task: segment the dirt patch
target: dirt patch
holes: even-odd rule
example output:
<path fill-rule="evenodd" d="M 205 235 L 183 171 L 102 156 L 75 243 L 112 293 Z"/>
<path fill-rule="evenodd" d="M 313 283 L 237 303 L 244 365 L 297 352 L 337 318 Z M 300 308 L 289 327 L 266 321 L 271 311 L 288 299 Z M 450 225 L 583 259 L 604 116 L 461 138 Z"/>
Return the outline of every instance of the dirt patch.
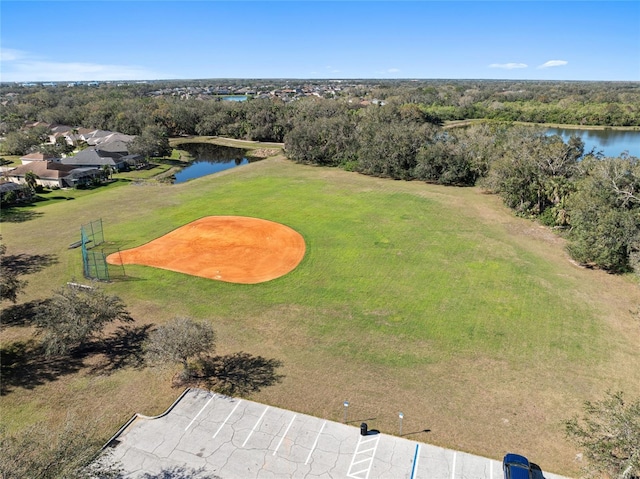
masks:
<path fill-rule="evenodd" d="M 112 254 L 107 257 L 107 262 L 111 264 L 135 264 L 151 266 L 201 277 L 233 283 L 252 284 L 268 281 L 289 273 L 299 264 L 305 253 L 305 242 L 301 235 L 287 226 L 263 219 L 233 216 L 213 216 L 200 219 L 179 228 L 142 246 Z"/>
<path fill-rule="evenodd" d="M 268 148 L 259 148 L 246 151 L 245 155 L 256 158 L 266 158 L 274 156 L 280 153 L 282 149 Z"/>

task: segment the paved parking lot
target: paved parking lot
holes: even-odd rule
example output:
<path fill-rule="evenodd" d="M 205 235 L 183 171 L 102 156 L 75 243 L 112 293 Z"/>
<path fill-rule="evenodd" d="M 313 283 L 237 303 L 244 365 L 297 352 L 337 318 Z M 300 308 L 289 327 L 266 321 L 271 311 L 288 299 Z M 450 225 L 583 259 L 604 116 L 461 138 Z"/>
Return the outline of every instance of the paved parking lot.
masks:
<path fill-rule="evenodd" d="M 502 479 L 501 462 L 460 452 L 449 450 L 408 439 L 373 432 L 365 436 L 361 435 L 359 427 L 325 420 L 241 399 L 228 397 L 192 388 L 184 393 L 168 412 L 157 418 L 138 416 L 121 430 L 110 443 L 111 457 L 121 463 L 129 478 L 212 478 L 233 479 L 274 478 L 341 478 L 364 479 L 382 478 L 433 479 Z M 563 479 L 559 476 L 545 472 L 538 474 L 538 479 Z"/>

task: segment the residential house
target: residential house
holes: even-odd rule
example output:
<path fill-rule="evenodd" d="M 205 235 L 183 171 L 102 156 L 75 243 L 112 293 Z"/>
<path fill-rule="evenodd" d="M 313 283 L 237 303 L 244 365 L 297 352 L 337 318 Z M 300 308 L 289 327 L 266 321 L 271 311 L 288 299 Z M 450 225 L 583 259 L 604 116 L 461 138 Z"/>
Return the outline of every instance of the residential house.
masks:
<path fill-rule="evenodd" d="M 4 180 L 0 180 L 0 196 L 2 199 L 3 204 L 10 194 L 14 194 L 14 198 L 10 201 L 20 202 L 21 201 L 29 201 L 32 197 L 32 193 L 30 188 L 25 184 L 19 184 L 9 181 Z"/>
<path fill-rule="evenodd" d="M 41 161 L 21 165 L 6 173 L 7 180 L 17 184 L 26 184 L 25 177 L 27 173 L 32 172 L 37 176 L 36 183 L 44 187 L 51 188 L 55 188 L 72 187 L 90 183 L 93 178 L 102 176 L 102 171 L 98 168 L 78 168 L 72 165 L 67 165 L 57 162 Z"/>
<path fill-rule="evenodd" d="M 62 160 L 53 156 L 49 154 L 39 152 L 35 152 L 26 155 L 20 158 L 23 165 L 28 164 L 34 162 L 57 162 L 58 164 Z"/>
<path fill-rule="evenodd" d="M 119 151 L 111 151 L 96 147 L 87 148 L 79 152 L 74 156 L 68 157 L 61 160 L 63 164 L 75 167 L 102 168 L 107 165 L 116 171 L 122 171 L 134 166 L 143 159 L 140 155 L 130 155 L 126 149 L 122 150 L 122 146 L 112 145 L 112 148 Z"/>

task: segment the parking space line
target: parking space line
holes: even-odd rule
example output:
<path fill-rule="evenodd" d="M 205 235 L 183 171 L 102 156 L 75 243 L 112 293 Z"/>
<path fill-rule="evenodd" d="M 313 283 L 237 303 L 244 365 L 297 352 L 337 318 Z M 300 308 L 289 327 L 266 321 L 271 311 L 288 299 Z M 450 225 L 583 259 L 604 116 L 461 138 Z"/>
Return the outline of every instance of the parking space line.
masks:
<path fill-rule="evenodd" d="M 414 479 L 416 472 L 417 474 L 418 464 L 419 458 L 420 444 L 416 444 L 416 446 L 413 463 L 410 479 Z"/>
<path fill-rule="evenodd" d="M 493 479 L 493 460 L 490 460 L 490 478 Z"/>
<path fill-rule="evenodd" d="M 367 479 L 372 468 L 378 444 L 379 444 L 380 435 L 376 434 L 369 439 L 362 441 L 363 436 L 359 436 L 359 440 L 355 450 L 348 470 L 347 477 L 358 479 L 362 479 L 360 475 L 364 473 L 364 479 Z M 370 462 L 367 468 L 361 470 L 353 471 L 353 467 L 366 462 Z M 361 445 L 366 445 L 371 441 L 375 442 L 374 446 L 367 449 L 360 450 Z M 359 454 L 362 455 L 364 454 L 366 458 L 356 461 L 356 458 Z M 369 457 L 365 454 L 372 452 L 372 453 Z"/>
<path fill-rule="evenodd" d="M 256 428 L 262 420 L 265 414 L 269 408 L 269 406 L 267 406 L 264 410 L 257 422 L 254 425 L 254 426 L 242 445 L 244 448 L 249 439 L 255 431 Z"/>
<path fill-rule="evenodd" d="M 453 452 L 452 470 L 451 479 L 455 479 L 455 475 L 456 459 L 456 451 Z"/>
<path fill-rule="evenodd" d="M 296 418 L 297 414 L 294 414 L 293 417 L 290 422 L 279 442 L 277 446 L 273 452 L 274 457 L 275 456 L 284 439 Z"/>
<path fill-rule="evenodd" d="M 313 452 L 316 447 L 323 430 L 327 423 L 327 421 L 324 421 L 311 449 L 305 462 L 305 465 L 307 465 L 311 457 Z"/>
<path fill-rule="evenodd" d="M 238 400 L 237 404 L 236 405 L 231 412 L 220 426 L 216 432 L 212 437 L 212 439 L 215 438 L 236 410 L 242 401 L 243 400 Z"/>
<path fill-rule="evenodd" d="M 189 428 L 198 417 L 204 410 L 215 397 L 215 395 L 212 395 L 212 396 L 208 401 L 202 408 L 198 413 L 191 421 L 187 426 L 185 429 L 185 431 Z"/>

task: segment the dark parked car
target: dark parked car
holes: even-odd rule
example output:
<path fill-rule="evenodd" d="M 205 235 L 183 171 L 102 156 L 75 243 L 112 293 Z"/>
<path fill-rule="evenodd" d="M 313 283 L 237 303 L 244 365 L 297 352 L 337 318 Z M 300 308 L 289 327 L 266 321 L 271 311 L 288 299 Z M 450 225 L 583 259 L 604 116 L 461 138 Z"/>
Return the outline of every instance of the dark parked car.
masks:
<path fill-rule="evenodd" d="M 508 453 L 503 457 L 503 470 L 505 479 L 532 479 L 531 467 L 527 458 L 518 454 Z"/>

